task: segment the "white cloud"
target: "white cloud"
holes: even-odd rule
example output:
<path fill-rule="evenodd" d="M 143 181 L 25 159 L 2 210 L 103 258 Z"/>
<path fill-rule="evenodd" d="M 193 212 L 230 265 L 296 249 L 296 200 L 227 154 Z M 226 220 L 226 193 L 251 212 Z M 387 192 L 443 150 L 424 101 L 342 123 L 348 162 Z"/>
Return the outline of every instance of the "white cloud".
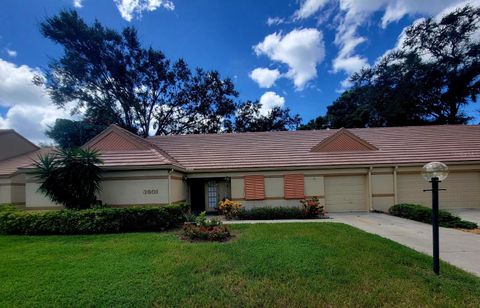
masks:
<path fill-rule="evenodd" d="M 338 4 L 339 12 L 336 19 L 338 23 L 335 39 L 335 44 L 339 47 L 339 51 L 332 63 L 333 68 L 333 72 L 337 72 L 342 71 L 348 74 L 358 71 L 363 66 L 368 64 L 368 60 L 363 56 L 358 54 L 356 49 L 361 44 L 367 41 L 365 37 L 358 35 L 358 28 L 369 22 L 372 15 L 377 12 L 383 13 L 380 26 L 385 29 L 390 23 L 398 21 L 406 16 L 433 16 L 450 11 L 457 7 L 462 6 L 468 3 L 472 5 L 480 5 L 480 0 L 472 0 L 468 1 L 462 0 L 359 0 L 338 0 Z M 328 2 L 337 3 L 337 1 L 329 0 L 305 0 L 301 4 L 299 9 L 295 12 L 294 16 L 297 20 L 310 17 L 320 12 Z"/>
<path fill-rule="evenodd" d="M 303 1 L 300 8 L 294 13 L 294 18 L 298 20 L 299 19 L 304 19 L 309 17 L 316 13 L 318 10 L 325 6 L 329 1 L 330 0 L 303 0 Z"/>
<path fill-rule="evenodd" d="M 122 17 L 126 20 L 130 22 L 134 17 L 141 17 L 143 11 L 153 11 L 161 7 L 168 10 L 174 10 L 175 8 L 174 3 L 169 0 L 114 0 L 115 3 Z"/>
<path fill-rule="evenodd" d="M 273 86 L 276 81 L 281 75 L 279 71 L 280 70 L 274 69 L 273 70 L 266 68 L 255 68 L 249 75 L 249 77 L 253 80 L 262 88 L 269 88 Z"/>
<path fill-rule="evenodd" d="M 298 90 L 302 90 L 305 86 L 307 82 L 311 80 L 317 76 L 316 66 L 323 61 L 325 54 L 325 48 L 322 33 L 316 29 L 312 28 L 306 28 L 304 29 L 295 29 L 285 35 L 281 33 L 274 33 L 265 37 L 263 41 L 253 47 L 257 56 L 262 55 L 268 56 L 271 60 L 283 63 L 289 67 L 288 71 L 284 76 L 293 80 L 295 86 Z"/>
<path fill-rule="evenodd" d="M 10 128 L 14 129 L 27 138 L 35 142 L 48 142 L 50 141 L 44 133 L 48 126 L 53 124 L 56 118 L 71 118 L 68 110 L 59 109 L 51 103 L 50 99 L 44 87 L 34 85 L 32 80 L 35 75 L 42 73 L 37 69 L 31 68 L 25 65 L 18 66 L 0 58 L 0 106 L 8 108 L 6 115 L 0 115 L 0 128 Z"/>
<path fill-rule="evenodd" d="M 283 107 L 285 103 L 285 98 L 279 95 L 272 91 L 268 91 L 263 94 L 260 98 L 259 102 L 260 102 L 262 106 L 260 109 L 260 114 L 265 116 L 269 113 L 272 108 L 276 106 Z"/>
<path fill-rule="evenodd" d="M 14 50 L 12 50 L 8 48 L 5 49 L 5 50 L 10 57 L 15 57 L 17 56 L 17 52 Z"/>
<path fill-rule="evenodd" d="M 268 18 L 266 22 L 268 26 L 279 25 L 284 23 L 285 21 L 285 19 L 280 17 L 268 17 Z"/>
<path fill-rule="evenodd" d="M 76 8 L 81 8 L 83 7 L 82 2 L 84 0 L 73 0 L 73 6 Z"/>

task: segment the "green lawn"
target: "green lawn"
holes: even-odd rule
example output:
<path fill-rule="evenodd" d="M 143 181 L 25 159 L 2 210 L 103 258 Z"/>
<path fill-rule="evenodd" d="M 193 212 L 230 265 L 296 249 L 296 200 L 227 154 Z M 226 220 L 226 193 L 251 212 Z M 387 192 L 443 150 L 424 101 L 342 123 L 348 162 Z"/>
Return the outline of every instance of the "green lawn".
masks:
<path fill-rule="evenodd" d="M 190 243 L 179 240 L 178 232 L 81 236 L 0 236 L 0 306 L 215 306 L 399 306 L 480 306 L 480 279 L 444 263 L 439 278 L 432 273 L 430 258 L 398 244 L 344 225 L 331 223 L 293 224 L 238 225 L 233 227 L 238 238 L 228 243 Z"/>

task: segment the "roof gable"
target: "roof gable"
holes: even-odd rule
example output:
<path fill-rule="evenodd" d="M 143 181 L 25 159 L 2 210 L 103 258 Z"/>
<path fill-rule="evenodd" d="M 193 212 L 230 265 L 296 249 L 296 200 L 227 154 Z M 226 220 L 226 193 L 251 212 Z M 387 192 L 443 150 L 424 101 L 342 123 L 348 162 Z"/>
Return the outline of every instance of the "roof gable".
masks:
<path fill-rule="evenodd" d="M 337 132 L 330 136 L 326 138 L 318 144 L 311 149 L 312 152 L 340 152 L 363 151 L 370 151 L 379 150 L 377 148 L 363 139 L 352 133 L 346 129 L 342 128 L 337 131 Z"/>
<path fill-rule="evenodd" d="M 123 151 L 146 150 L 153 148 L 146 142 L 141 138 L 133 134 L 131 134 L 125 130 L 115 125 L 112 125 L 84 145 L 83 148 L 89 148 L 100 151 Z"/>

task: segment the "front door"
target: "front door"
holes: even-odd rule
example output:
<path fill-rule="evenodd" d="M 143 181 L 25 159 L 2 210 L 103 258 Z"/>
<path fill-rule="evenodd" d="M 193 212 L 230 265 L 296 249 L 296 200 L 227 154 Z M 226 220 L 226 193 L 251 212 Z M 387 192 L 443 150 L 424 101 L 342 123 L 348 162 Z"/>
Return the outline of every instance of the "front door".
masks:
<path fill-rule="evenodd" d="M 216 211 L 218 206 L 219 199 L 219 195 L 218 182 L 214 180 L 211 180 L 206 182 L 206 210 L 207 212 L 212 211 Z"/>

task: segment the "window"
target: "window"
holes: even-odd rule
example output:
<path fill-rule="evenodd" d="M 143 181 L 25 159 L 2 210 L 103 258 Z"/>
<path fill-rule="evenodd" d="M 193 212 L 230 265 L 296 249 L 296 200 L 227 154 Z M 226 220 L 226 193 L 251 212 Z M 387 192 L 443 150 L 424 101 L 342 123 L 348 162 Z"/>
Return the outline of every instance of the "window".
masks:
<path fill-rule="evenodd" d="M 245 199 L 248 200 L 261 200 L 265 199 L 265 193 L 264 176 L 262 175 L 253 175 L 251 176 L 245 176 L 244 178 L 245 194 Z"/>
<path fill-rule="evenodd" d="M 302 199 L 305 197 L 304 194 L 304 175 L 302 174 L 287 174 L 289 175 L 284 175 L 284 198 L 287 199 Z"/>

